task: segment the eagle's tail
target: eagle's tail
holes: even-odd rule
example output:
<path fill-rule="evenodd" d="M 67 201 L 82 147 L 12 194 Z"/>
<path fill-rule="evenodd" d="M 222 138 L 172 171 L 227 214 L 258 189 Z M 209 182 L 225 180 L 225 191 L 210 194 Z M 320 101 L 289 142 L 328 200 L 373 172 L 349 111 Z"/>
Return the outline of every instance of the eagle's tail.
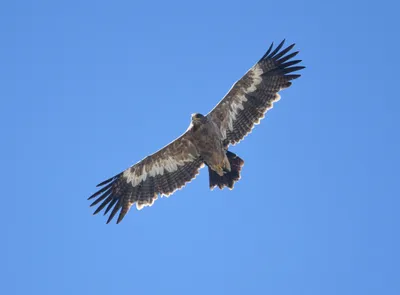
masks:
<path fill-rule="evenodd" d="M 226 154 L 230 164 L 231 168 L 230 172 L 226 171 L 223 176 L 220 176 L 208 166 L 209 174 L 210 190 L 217 186 L 222 190 L 226 185 L 229 189 L 233 189 L 234 183 L 240 179 L 240 173 L 241 169 L 244 164 L 243 160 L 235 154 L 229 151 L 228 150 Z"/>

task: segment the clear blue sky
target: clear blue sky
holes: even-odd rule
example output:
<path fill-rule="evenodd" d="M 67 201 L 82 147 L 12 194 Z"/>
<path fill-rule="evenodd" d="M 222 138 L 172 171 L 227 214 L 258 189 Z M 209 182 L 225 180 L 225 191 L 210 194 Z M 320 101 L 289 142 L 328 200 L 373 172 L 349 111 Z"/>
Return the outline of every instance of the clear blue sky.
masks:
<path fill-rule="evenodd" d="M 2 165 L 1 173 L 2 197 L 0 260 L 1 294 L 256 294 L 293 295 L 400 294 L 399 184 L 400 104 L 397 74 L 399 66 L 399 8 L 395 1 L 338 1 L 203 1 L 62 1 L 4 1 L 0 10 L 1 45 L 0 50 Z M 157 200 L 154 206 L 141 211 L 131 210 L 120 225 L 106 225 L 104 216 L 93 216 L 87 197 L 95 191 L 95 185 L 157 150 L 185 131 L 194 112 L 207 113 L 239 78 L 262 56 L 272 41 L 279 42 L 284 38 L 295 43 L 306 68 L 290 89 L 283 91 L 281 100 L 247 139 L 232 150 L 246 161 L 241 180 L 233 190 L 209 191 L 207 170 L 203 169 L 198 178 L 173 196 Z"/>

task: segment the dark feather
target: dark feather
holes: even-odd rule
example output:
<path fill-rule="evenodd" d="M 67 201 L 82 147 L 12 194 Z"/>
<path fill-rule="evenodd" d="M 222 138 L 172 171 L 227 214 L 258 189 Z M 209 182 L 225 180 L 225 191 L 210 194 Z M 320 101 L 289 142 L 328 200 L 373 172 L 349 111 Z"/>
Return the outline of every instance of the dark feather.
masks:
<path fill-rule="evenodd" d="M 277 52 L 281 49 L 285 42 L 285 38 L 275 49 L 268 57 L 269 58 L 273 58 Z"/>
<path fill-rule="evenodd" d="M 275 62 L 279 63 L 277 64 L 281 64 L 287 61 L 288 60 L 292 59 L 293 57 L 298 56 L 296 55 L 300 52 L 299 51 L 295 51 L 297 52 L 294 52 L 288 55 L 283 57 Z"/>
<path fill-rule="evenodd" d="M 293 75 L 285 75 L 286 79 L 290 81 L 291 80 L 297 79 L 298 78 L 302 76 L 299 74 L 295 74 Z"/>
<path fill-rule="evenodd" d="M 90 207 L 94 206 L 107 197 L 111 194 L 112 190 L 111 186 L 108 190 L 101 195 L 94 201 L 91 203 Z"/>
<path fill-rule="evenodd" d="M 289 62 L 283 63 L 280 64 L 280 68 L 284 68 L 289 67 L 296 64 L 300 63 L 302 60 L 294 60 Z"/>
<path fill-rule="evenodd" d="M 117 198 L 113 198 L 113 199 L 108 205 L 104 213 L 105 216 L 109 211 L 115 204 L 118 200 Z"/>
<path fill-rule="evenodd" d="M 268 50 L 267 51 L 262 57 L 259 61 L 259 62 L 265 58 L 269 55 L 273 47 L 274 43 L 272 42 Z"/>
<path fill-rule="evenodd" d="M 112 196 L 108 196 L 108 198 L 103 201 L 101 205 L 97 208 L 93 214 L 94 215 L 98 213 L 113 199 Z"/>
<path fill-rule="evenodd" d="M 104 185 L 114 180 L 121 175 L 119 174 L 117 175 L 116 175 L 98 184 L 97 187 L 103 186 Z"/>
<path fill-rule="evenodd" d="M 295 45 L 296 44 L 293 44 L 289 46 L 285 49 L 281 51 L 281 52 L 274 56 L 274 59 L 278 60 L 280 58 L 290 51 Z"/>
<path fill-rule="evenodd" d="M 93 198 L 94 198 L 108 189 L 113 185 L 111 184 L 113 183 L 109 184 L 98 191 L 90 196 L 88 199 L 89 200 Z"/>
<path fill-rule="evenodd" d="M 124 199 L 120 198 L 117 203 L 114 207 L 107 221 L 107 224 L 113 219 L 116 214 L 121 208 L 121 204 L 123 200 Z"/>

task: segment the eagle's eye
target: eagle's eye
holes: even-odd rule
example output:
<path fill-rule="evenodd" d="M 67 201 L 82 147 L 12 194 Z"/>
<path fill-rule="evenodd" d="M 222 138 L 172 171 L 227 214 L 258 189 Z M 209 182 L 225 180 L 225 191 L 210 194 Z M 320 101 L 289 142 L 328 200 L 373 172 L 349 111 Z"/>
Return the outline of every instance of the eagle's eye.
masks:
<path fill-rule="evenodd" d="M 194 115 L 195 120 L 196 119 L 199 119 L 203 117 L 203 115 L 197 113 L 197 114 Z"/>

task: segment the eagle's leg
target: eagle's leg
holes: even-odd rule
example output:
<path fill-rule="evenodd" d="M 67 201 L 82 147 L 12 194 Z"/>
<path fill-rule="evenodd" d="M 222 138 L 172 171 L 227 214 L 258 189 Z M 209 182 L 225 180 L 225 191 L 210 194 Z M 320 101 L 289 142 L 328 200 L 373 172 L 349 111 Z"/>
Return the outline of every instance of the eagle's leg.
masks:
<path fill-rule="evenodd" d="M 231 166 L 229 160 L 227 156 L 225 156 L 223 166 L 223 170 L 226 174 L 226 172 L 230 172 L 231 170 Z"/>
<path fill-rule="evenodd" d="M 215 172 L 220 176 L 222 176 L 226 173 L 230 172 L 231 171 L 231 167 L 228 156 L 226 151 L 224 155 L 223 153 L 223 158 L 218 161 L 218 164 L 214 164 L 208 163 L 207 165 Z"/>
<path fill-rule="evenodd" d="M 224 170 L 222 166 L 223 165 L 215 165 L 217 166 L 213 166 L 212 170 L 218 174 L 219 176 L 223 176 L 224 174 Z"/>

